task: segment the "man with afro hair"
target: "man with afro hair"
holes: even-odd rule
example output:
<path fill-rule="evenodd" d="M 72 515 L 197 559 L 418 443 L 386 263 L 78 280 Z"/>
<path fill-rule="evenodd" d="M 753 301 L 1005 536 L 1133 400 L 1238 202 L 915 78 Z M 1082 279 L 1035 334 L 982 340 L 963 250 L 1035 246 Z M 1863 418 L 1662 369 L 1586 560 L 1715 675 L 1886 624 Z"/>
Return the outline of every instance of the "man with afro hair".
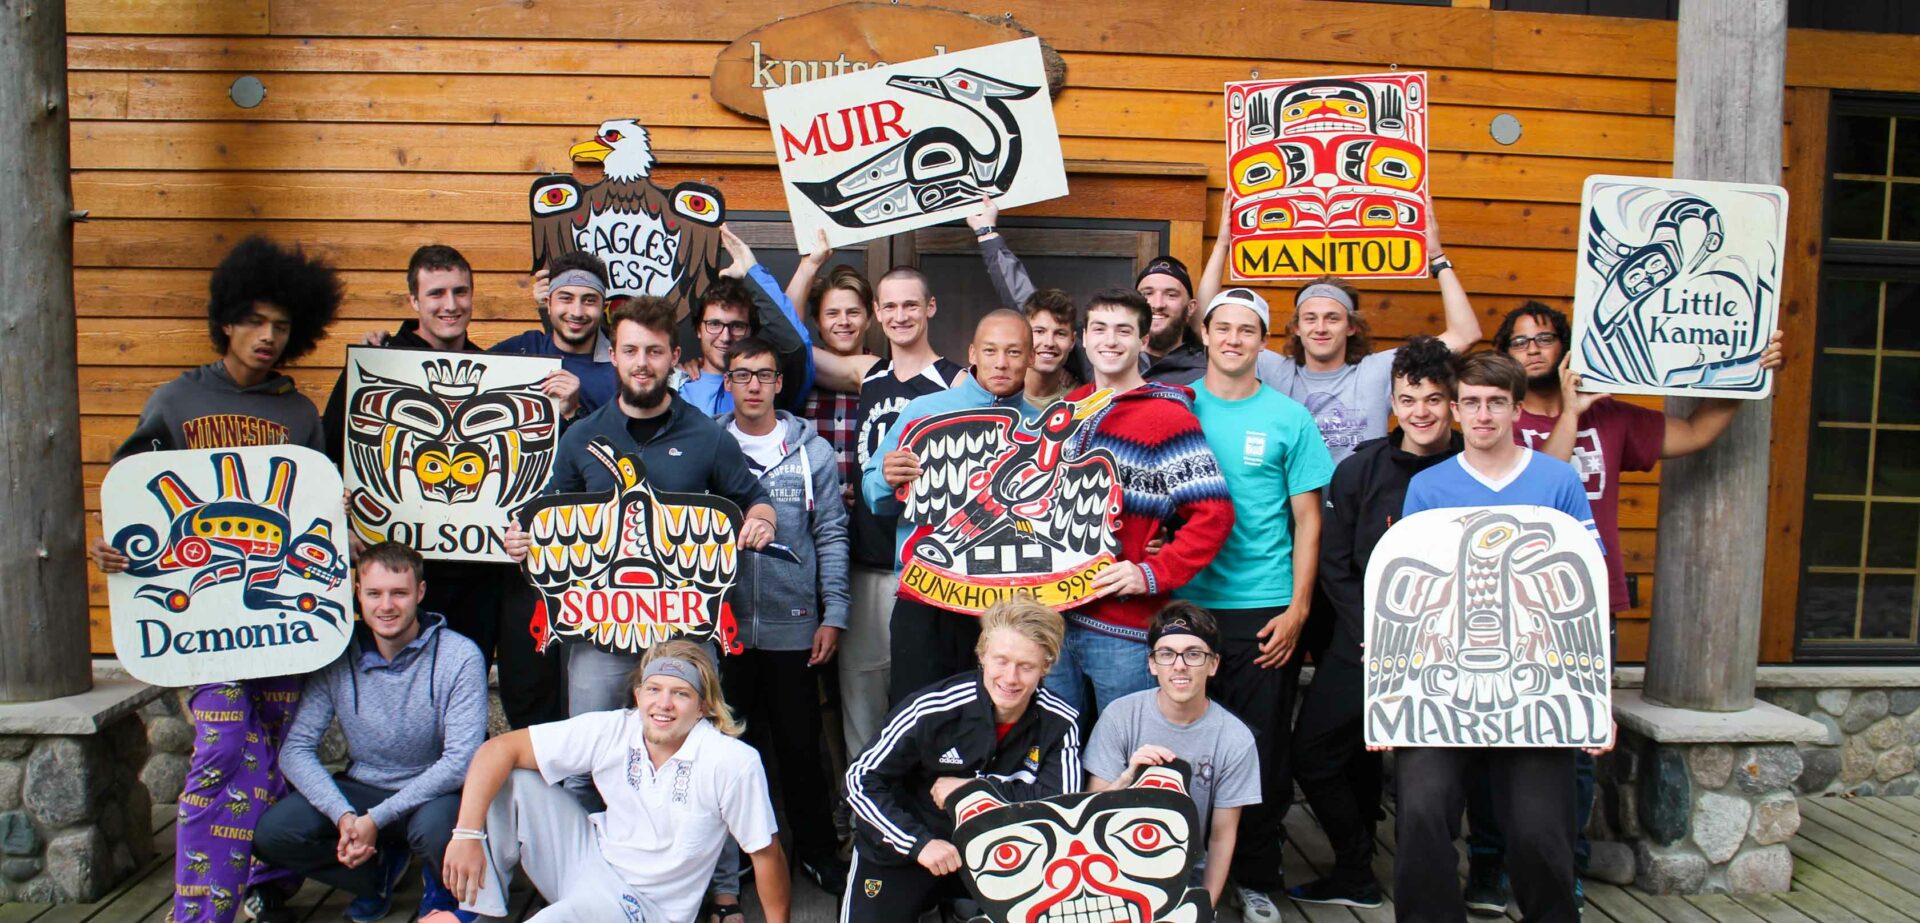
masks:
<path fill-rule="evenodd" d="M 295 444 L 325 451 L 324 433 L 315 407 L 278 368 L 311 352 L 334 318 L 342 299 L 342 285 L 333 269 L 318 259 L 252 236 L 236 246 L 213 272 L 208 309 L 210 341 L 220 359 L 185 372 L 151 394 L 133 433 L 115 453 L 114 460 L 147 451 Z M 188 704 L 198 729 L 179 813 L 175 896 L 170 918 L 176 923 L 230 923 L 242 894 L 256 917 L 277 906 L 300 882 L 289 872 L 269 869 L 251 860 L 251 835 L 256 821 L 288 788 L 276 757 L 298 702 L 303 677 L 289 676 L 197 686 Z M 125 570 L 129 560 L 102 537 L 91 546 L 95 562 L 105 574 Z M 227 792 L 248 793 L 246 803 L 233 803 Z"/>

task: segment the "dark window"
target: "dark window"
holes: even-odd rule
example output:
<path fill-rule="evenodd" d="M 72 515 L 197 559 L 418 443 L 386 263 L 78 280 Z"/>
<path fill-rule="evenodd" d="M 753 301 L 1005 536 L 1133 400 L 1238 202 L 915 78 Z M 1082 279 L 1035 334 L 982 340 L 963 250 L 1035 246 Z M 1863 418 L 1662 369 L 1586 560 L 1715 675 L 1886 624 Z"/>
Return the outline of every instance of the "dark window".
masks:
<path fill-rule="evenodd" d="M 1136 271 L 1165 250 L 1168 227 L 1165 221 L 1085 220 L 1005 217 L 999 228 L 1013 251 L 1020 256 L 1035 286 L 1064 289 L 1080 304 L 1088 294 L 1103 288 L 1133 286 Z M 1001 306 L 990 284 L 972 230 L 957 222 L 836 249 L 828 265 L 850 264 L 874 281 L 895 265 L 912 265 L 927 274 L 939 308 L 930 326 L 930 340 L 939 353 L 964 365 L 974 325 L 980 316 Z M 788 216 L 778 212 L 729 212 L 728 223 L 753 249 L 757 258 L 783 286 L 791 278 L 800 258 Z M 877 327 L 869 332 L 868 349 L 884 355 L 885 341 Z"/>
<path fill-rule="evenodd" d="M 1801 579 L 1797 611 L 1798 660 L 1909 658 L 1920 652 L 1920 453 L 1920 100 L 1879 96 L 1835 97 L 1830 124 L 1825 245 L 1817 320 Z"/>

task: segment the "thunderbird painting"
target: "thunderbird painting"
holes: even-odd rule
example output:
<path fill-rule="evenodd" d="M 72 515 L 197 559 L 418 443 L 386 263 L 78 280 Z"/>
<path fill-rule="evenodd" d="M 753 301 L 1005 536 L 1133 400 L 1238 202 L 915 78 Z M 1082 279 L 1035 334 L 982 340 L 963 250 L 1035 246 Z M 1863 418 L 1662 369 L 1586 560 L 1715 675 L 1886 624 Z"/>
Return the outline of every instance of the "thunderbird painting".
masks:
<path fill-rule="evenodd" d="M 1070 454 L 1071 437 L 1109 405 L 1112 393 L 1103 389 L 1077 402 L 1056 401 L 1034 421 L 1024 421 L 1012 407 L 992 407 L 948 412 L 916 420 L 902 432 L 899 445 L 918 454 L 923 474 L 901 489 L 902 521 L 915 525 L 902 553 L 900 594 L 948 610 L 977 615 L 1003 598 L 1024 592 L 1055 608 L 1070 608 L 1088 600 L 1094 576 L 1117 560 L 1121 491 L 1112 454 L 1103 448 Z"/>
<path fill-rule="evenodd" d="M 1040 41 L 1029 38 L 774 88 L 765 93 L 766 109 L 799 249 L 813 250 L 817 231 L 825 230 L 830 247 L 870 240 L 959 218 L 988 196 L 1002 209 L 1065 196 L 1067 185 Z"/>
<path fill-rule="evenodd" d="M 111 544 L 130 560 L 126 571 L 107 576 L 114 646 L 130 674 L 143 682 L 166 686 L 186 686 L 310 672 L 334 660 L 348 643 L 353 615 L 339 477 L 325 456 L 305 447 L 278 445 L 212 450 L 154 452 L 130 456 L 111 467 L 101 487 L 103 528 Z"/>
<path fill-rule="evenodd" d="M 353 528 L 368 545 L 393 538 L 434 559 L 508 562 L 502 540 L 510 512 L 534 497 L 547 482 L 561 425 L 555 402 L 539 389 L 543 378 L 560 368 L 559 359 L 364 347 L 348 347 L 346 445 L 343 468 Z"/>
<path fill-rule="evenodd" d="M 1788 203 L 1786 191 L 1779 186 L 1617 176 L 1589 176 L 1582 196 L 1583 235 L 1575 279 L 1573 368 L 1582 375 L 1581 389 L 1603 392 L 1760 399 L 1771 393 L 1772 372 L 1761 367 L 1761 357 L 1778 322 Z"/>
<path fill-rule="evenodd" d="M 1417 278 L 1427 276 L 1427 79 L 1422 71 L 1323 78 L 1258 80 L 1226 84 L 1228 232 L 1231 239 L 1230 274 L 1234 281 L 1259 282 L 1302 280 L 1330 274 L 1352 279 Z"/>
<path fill-rule="evenodd" d="M 1442 747 L 1603 747 L 1612 744 L 1611 677 L 1606 569 L 1594 534 L 1567 514 L 1538 505 L 1428 510 L 1406 517 L 1389 529 L 1370 558 L 1365 579 L 1365 738 L 1368 745 Z"/>
<path fill-rule="evenodd" d="M 737 576 L 737 532 L 742 513 L 732 501 L 713 495 L 654 491 L 638 454 L 618 455 L 604 439 L 594 439 L 587 450 L 613 473 L 617 489 L 608 492 L 550 495 L 531 502 L 519 514 L 531 543 L 522 570 L 541 596 L 530 629 L 540 651 L 559 641 L 590 643 L 611 653 L 637 653 L 670 639 L 715 640 L 728 654 L 740 651 L 735 622 L 725 599 Z"/>

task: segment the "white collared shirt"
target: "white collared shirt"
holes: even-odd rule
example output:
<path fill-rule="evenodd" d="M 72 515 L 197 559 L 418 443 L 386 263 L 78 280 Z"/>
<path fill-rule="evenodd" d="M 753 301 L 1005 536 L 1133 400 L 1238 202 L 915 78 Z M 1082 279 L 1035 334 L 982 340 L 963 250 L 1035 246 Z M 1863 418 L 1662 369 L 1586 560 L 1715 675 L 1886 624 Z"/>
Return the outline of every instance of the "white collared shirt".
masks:
<path fill-rule="evenodd" d="M 648 756 L 640 713 L 633 708 L 584 714 L 564 721 L 532 726 L 530 734 L 537 767 L 550 785 L 570 776 L 590 772 L 608 810 L 591 816 L 604 856 L 636 891 L 658 905 L 671 921 L 694 921 L 721 849 L 729 833 L 747 854 L 767 847 L 777 832 L 766 776 L 759 755 L 750 745 L 719 732 L 708 720 L 697 723 L 677 752 L 656 769 Z"/>

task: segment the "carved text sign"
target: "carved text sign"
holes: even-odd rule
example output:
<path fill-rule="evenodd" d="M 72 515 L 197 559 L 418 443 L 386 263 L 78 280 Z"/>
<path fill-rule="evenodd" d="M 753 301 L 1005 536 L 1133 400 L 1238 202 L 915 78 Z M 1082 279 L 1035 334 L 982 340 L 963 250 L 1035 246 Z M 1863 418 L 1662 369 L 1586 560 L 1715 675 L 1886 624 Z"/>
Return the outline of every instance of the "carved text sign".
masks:
<path fill-rule="evenodd" d="M 711 85 L 714 100 L 735 111 L 755 118 L 766 119 L 762 93 L 769 89 L 1027 37 L 1032 34 L 1008 18 L 987 18 L 935 7 L 853 2 L 768 24 L 745 34 L 722 51 L 716 60 Z M 1064 81 L 1065 65 L 1058 53 L 1042 42 L 1050 95 L 1057 95 Z"/>

